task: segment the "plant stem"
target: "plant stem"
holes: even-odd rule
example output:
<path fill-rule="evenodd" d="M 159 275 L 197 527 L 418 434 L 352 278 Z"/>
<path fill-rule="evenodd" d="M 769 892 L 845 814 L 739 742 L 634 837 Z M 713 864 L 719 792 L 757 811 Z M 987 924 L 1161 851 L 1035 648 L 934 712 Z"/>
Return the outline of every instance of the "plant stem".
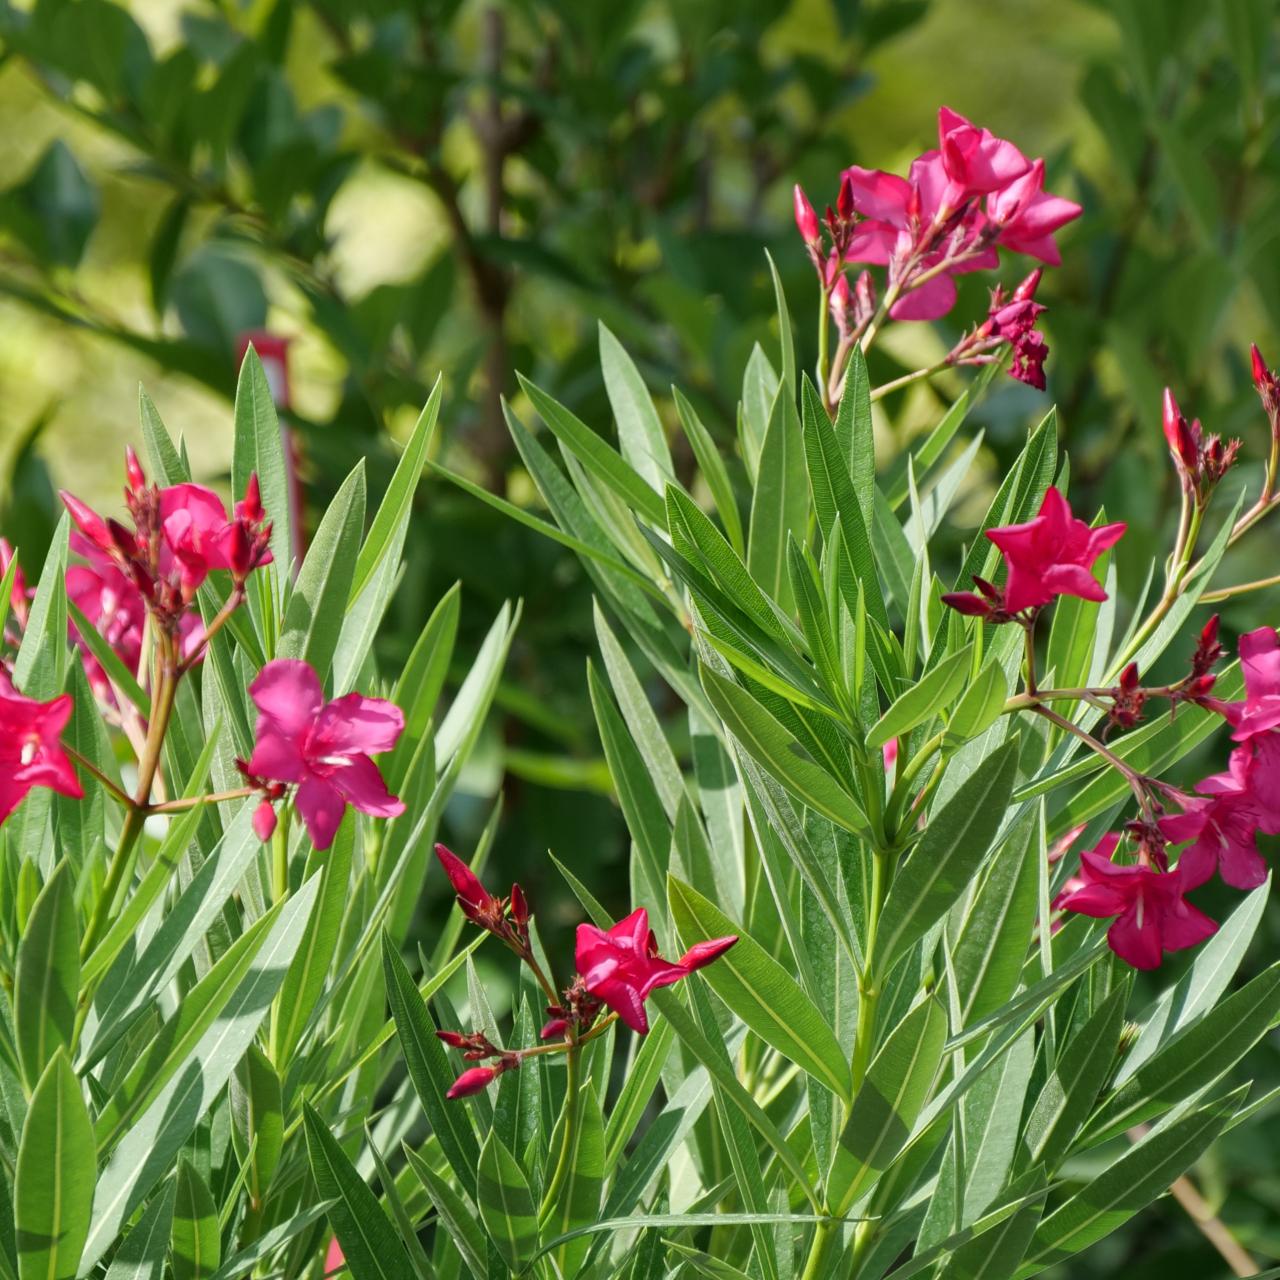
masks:
<path fill-rule="evenodd" d="M 1200 603 L 1217 603 L 1239 595 L 1280 585 L 1280 574 L 1275 576 L 1222 588 L 1212 592 L 1204 593 L 1200 598 Z"/>
<path fill-rule="evenodd" d="M 852 1090 L 855 1096 L 862 1085 L 870 1058 L 880 991 L 872 966 L 879 918 L 887 888 L 889 854 L 881 849 L 873 849 L 871 899 L 868 905 L 866 955 L 866 960 L 859 988 L 859 1000 L 854 1051 L 851 1061 Z"/>
<path fill-rule="evenodd" d="M 576 1133 L 579 1107 L 578 1086 L 580 1045 L 572 1040 L 566 1054 L 566 1089 L 564 1134 L 556 1167 L 543 1199 L 539 1214 L 540 1225 L 545 1223 L 568 1177 L 576 1141 Z"/>
<path fill-rule="evenodd" d="M 72 758 L 78 766 L 95 778 L 110 794 L 127 808 L 133 806 L 134 801 L 123 789 L 114 782 L 91 761 L 70 745 L 64 743 L 63 748 L 66 754 Z"/>
<path fill-rule="evenodd" d="M 256 794 L 256 789 L 251 787 L 243 787 L 221 792 L 193 797 L 176 799 L 148 806 L 146 811 L 150 814 L 166 814 L 186 811 L 204 804 L 216 803 L 249 797 Z"/>
<path fill-rule="evenodd" d="M 1037 703 L 1028 708 L 1049 720 L 1059 728 L 1075 736 L 1116 770 L 1126 781 L 1133 793 L 1143 814 L 1149 816 L 1150 800 L 1140 775 L 1089 733 L 1050 708 Z"/>
<path fill-rule="evenodd" d="M 873 402 L 897 390 L 929 377 L 949 367 L 949 361 L 944 359 L 932 365 L 920 369 L 885 383 L 871 390 L 870 398 Z"/>
<path fill-rule="evenodd" d="M 272 893 L 273 905 L 281 902 L 288 896 L 288 858 L 291 809 L 288 804 L 282 808 L 276 828 L 272 835 Z M 273 998 L 269 1021 L 267 1043 L 267 1057 L 282 1075 L 284 1064 L 279 1061 L 281 1054 L 280 1038 L 282 1017 L 283 987 Z"/>
<path fill-rule="evenodd" d="M 152 787 L 159 767 L 162 747 L 172 713 L 179 675 L 172 641 L 165 637 L 158 647 L 161 669 L 152 707 L 152 716 L 142 754 L 138 764 L 138 785 L 131 805 L 126 813 L 117 847 L 110 860 L 103 886 L 81 944 L 81 957 L 86 959 L 96 944 L 112 912 L 127 872 L 132 865 L 135 846 L 143 830 Z"/>

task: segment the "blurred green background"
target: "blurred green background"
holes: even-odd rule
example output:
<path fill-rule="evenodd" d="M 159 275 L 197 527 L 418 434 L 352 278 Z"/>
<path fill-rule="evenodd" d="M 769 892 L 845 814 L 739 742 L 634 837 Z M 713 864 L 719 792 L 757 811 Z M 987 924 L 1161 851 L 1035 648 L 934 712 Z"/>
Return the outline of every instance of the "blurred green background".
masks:
<path fill-rule="evenodd" d="M 1210 429 L 1244 438 L 1243 462 L 1227 483 L 1254 483 L 1269 438 L 1246 371 L 1249 340 L 1280 362 L 1280 96 L 1275 5 L 1262 0 L 880 0 L 508 0 L 135 0 L 0 0 L 0 477 L 0 524 L 34 575 L 53 527 L 57 486 L 109 507 L 118 500 L 121 446 L 135 434 L 137 382 L 144 381 L 171 430 L 184 434 L 198 478 L 222 485 L 230 461 L 230 412 L 240 335 L 261 328 L 291 339 L 292 423 L 301 438 L 309 510 L 318 511 L 357 457 L 366 456 L 377 492 L 437 373 L 447 388 L 436 459 L 523 506 L 537 502 L 502 425 L 500 402 L 523 370 L 605 434 L 613 430 L 597 362 L 596 323 L 602 318 L 633 352 L 665 412 L 677 381 L 721 440 L 730 441 L 743 367 L 753 345 L 777 342 L 764 248 L 779 261 L 809 364 L 816 288 L 790 218 L 790 185 L 799 179 L 821 208 L 848 163 L 901 170 L 935 139 L 935 109 L 944 102 L 1047 160 L 1050 189 L 1081 201 L 1086 213 L 1060 236 L 1064 266 L 1046 273 L 1049 393 L 1003 380 L 973 417 L 987 434 L 976 481 L 959 510 L 956 544 L 1030 422 L 1057 403 L 1075 497 L 1131 522 L 1119 566 L 1130 599 L 1165 540 L 1177 493 L 1158 425 L 1164 384 Z M 615 906 L 622 906 L 627 847 L 586 698 L 583 663 L 593 648 L 589 588 L 576 559 L 439 480 L 424 482 L 384 663 L 395 664 L 442 590 L 462 580 L 465 658 L 504 598 L 523 597 L 526 611 L 487 743 L 448 816 L 449 837 L 465 849 L 502 793 L 497 879 L 519 875 L 550 917 L 574 915 L 553 893 L 541 854 L 549 846 Z M 1207 1193 L 1258 1256 L 1280 1258 L 1279 1124 L 1232 1135 L 1199 1172 Z M 1216 1276 L 1225 1268 L 1173 1206 L 1145 1216 L 1061 1275 Z M 886 381 L 935 357 L 984 312 L 989 277 L 965 276 L 957 310 L 938 325 L 899 325 L 872 356 L 872 380 Z M 882 465 L 964 385 L 958 374 L 889 398 L 876 409 Z M 1275 532 L 1269 529 L 1233 554 L 1222 575 L 1231 582 L 1276 573 Z M 1266 597 L 1245 597 L 1225 618 L 1234 631 L 1277 618 Z M 1258 1051 L 1258 1076 L 1280 1079 L 1275 1046 Z"/>

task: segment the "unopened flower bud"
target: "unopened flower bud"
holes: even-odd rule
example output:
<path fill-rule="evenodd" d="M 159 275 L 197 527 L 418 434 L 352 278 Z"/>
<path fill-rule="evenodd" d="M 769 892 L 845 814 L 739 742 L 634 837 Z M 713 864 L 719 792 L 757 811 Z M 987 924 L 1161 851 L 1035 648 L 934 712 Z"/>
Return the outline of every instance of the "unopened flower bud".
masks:
<path fill-rule="evenodd" d="M 252 817 L 252 827 L 259 840 L 265 843 L 271 840 L 277 825 L 277 817 L 273 806 L 270 800 L 264 799 L 257 806 Z"/>
<path fill-rule="evenodd" d="M 136 453 L 131 445 L 126 445 L 126 474 L 129 488 L 135 495 L 146 487 L 146 478 Z"/>
<path fill-rule="evenodd" d="M 447 1099 L 457 1099 L 481 1093 L 500 1073 L 500 1068 L 489 1066 L 477 1066 L 462 1072 L 446 1093 Z"/>
<path fill-rule="evenodd" d="M 812 248 L 816 247 L 820 240 L 820 230 L 818 218 L 811 203 L 801 186 L 797 183 L 793 190 L 794 214 L 797 228 L 806 244 Z"/>
<path fill-rule="evenodd" d="M 569 1025 L 568 1020 L 562 1017 L 557 1017 L 549 1020 L 541 1029 L 540 1038 L 545 1041 L 552 1040 L 564 1035 Z"/>
<path fill-rule="evenodd" d="M 846 172 L 842 177 L 837 202 L 837 213 L 842 220 L 848 221 L 854 217 L 855 209 L 854 191 L 851 178 Z"/>
<path fill-rule="evenodd" d="M 1273 423 L 1273 431 L 1280 414 L 1280 378 L 1275 371 L 1269 369 L 1255 343 L 1250 350 L 1253 381 L 1262 402 L 1264 409 Z"/>

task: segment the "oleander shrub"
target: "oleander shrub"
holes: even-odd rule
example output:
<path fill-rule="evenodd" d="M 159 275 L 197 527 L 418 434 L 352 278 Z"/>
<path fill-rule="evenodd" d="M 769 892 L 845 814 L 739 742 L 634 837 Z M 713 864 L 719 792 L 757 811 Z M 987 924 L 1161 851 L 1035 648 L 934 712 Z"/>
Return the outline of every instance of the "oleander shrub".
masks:
<path fill-rule="evenodd" d="M 795 221 L 817 281 L 817 369 L 798 370 L 791 315 L 777 272 L 777 359 L 756 348 L 746 366 L 734 449 L 723 450 L 678 389 L 673 410 L 697 473 L 679 480 L 666 421 L 622 344 L 602 326 L 599 347 L 618 448 L 527 378 L 505 419 L 549 514 L 526 511 L 437 465 L 442 476 L 574 551 L 595 585 L 598 656 L 585 675 L 609 771 L 632 840 L 626 916 L 614 921 L 587 883 L 551 854 L 583 918 L 544 918 L 520 884 L 495 894 L 484 864 L 499 815 L 464 859 L 434 838 L 495 694 L 519 610 L 505 607 L 442 710 L 461 606 L 455 591 L 438 604 L 401 670 L 379 670 L 373 642 L 400 581 L 412 501 L 442 405 L 437 384 L 381 498 L 368 504 L 362 464 L 343 483 L 305 549 L 291 524 L 290 466 L 261 362 L 249 354 L 235 403 L 234 506 L 200 484 L 145 393 L 119 514 L 105 517 L 73 496 L 33 593 L 5 547 L 0 922 L 0 1269 L 17 1280 L 353 1275 L 358 1280 L 446 1277 L 1028 1277 L 1063 1263 L 1171 1191 L 1237 1271 L 1253 1265 L 1189 1176 L 1213 1141 L 1269 1104 L 1236 1069 L 1280 1017 L 1280 965 L 1235 981 L 1269 892 L 1265 839 L 1280 833 L 1280 637 L 1267 625 L 1230 640 L 1207 607 L 1274 584 L 1217 580 L 1227 549 L 1262 532 L 1280 500 L 1280 378 L 1251 353 L 1269 456 L 1255 487 L 1222 502 L 1240 444 L 1207 433 L 1166 391 L 1162 422 L 1183 505 L 1175 542 L 1131 595 L 1114 559 L 1126 512 L 1074 511 L 1053 412 L 1035 425 L 958 558 L 950 525 L 980 443 L 964 440 L 968 413 L 1000 373 L 1044 387 L 1039 265 L 930 365 L 873 388 L 864 356 L 892 325 L 940 318 L 956 306 L 955 275 L 999 267 L 1003 252 L 1057 264 L 1055 234 L 1081 207 L 1044 189 L 1044 164 L 944 107 L 938 142 L 902 175 L 849 167 L 822 218 L 797 186 Z M 878 467 L 873 403 L 954 368 L 977 370 L 959 400 L 891 465 Z M 458 903 L 415 950 L 406 943 L 425 877 L 444 875 Z M 1211 879 L 1236 892 L 1221 919 L 1204 908 Z M 1177 976 L 1161 982 L 1167 956 L 1187 952 Z"/>

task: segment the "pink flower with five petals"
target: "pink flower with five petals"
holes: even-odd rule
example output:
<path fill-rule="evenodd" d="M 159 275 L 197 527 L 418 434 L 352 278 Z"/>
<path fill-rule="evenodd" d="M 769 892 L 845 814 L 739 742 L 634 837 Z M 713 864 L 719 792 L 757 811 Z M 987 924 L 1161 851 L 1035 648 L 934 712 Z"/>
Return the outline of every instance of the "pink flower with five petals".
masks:
<path fill-rule="evenodd" d="M 1095 849 L 1081 853 L 1080 887 L 1061 895 L 1056 904 L 1065 909 L 1097 918 L 1116 918 L 1106 933 L 1109 946 L 1122 959 L 1137 969 L 1154 969 L 1160 965 L 1164 952 L 1195 946 L 1216 932 L 1217 924 L 1184 899 L 1190 887 L 1181 864 L 1166 872 L 1147 865 L 1120 866 L 1111 861 L 1120 837 L 1113 833 L 1104 836 Z"/>
<path fill-rule="evenodd" d="M 712 962 L 736 943 L 736 935 L 695 944 L 676 962 L 666 960 L 658 954 L 656 938 L 649 926 L 647 909 L 640 908 L 606 931 L 585 923 L 578 926 L 576 941 L 576 965 L 588 992 L 614 1011 L 628 1027 L 642 1035 L 649 1030 L 644 1002 L 654 989 L 670 985 Z"/>
<path fill-rule="evenodd" d="M 7 676 L 0 670 L 0 822 L 4 821 L 35 786 L 44 786 L 69 797 L 80 798 L 83 790 L 74 769 L 59 740 L 72 714 L 73 700 L 68 693 L 43 703 L 18 693 Z"/>
<path fill-rule="evenodd" d="M 403 729 L 403 713 L 391 702 L 352 693 L 326 703 L 318 676 L 309 663 L 279 658 L 266 664 L 249 688 L 259 712 L 255 747 L 247 769 L 256 777 L 297 785 L 295 803 L 316 849 L 323 850 L 331 846 L 347 804 L 375 817 L 394 817 L 405 811 L 402 801 L 390 794 L 372 756 L 392 749 Z"/>
<path fill-rule="evenodd" d="M 986 536 L 1001 550 L 1009 569 L 1004 592 L 1004 609 L 1011 614 L 1046 604 L 1059 595 L 1070 595 L 1092 601 L 1104 601 L 1107 595 L 1090 570 L 1097 558 L 1120 539 L 1128 526 L 1121 521 L 1094 529 L 1073 516 L 1068 503 L 1056 487 L 1048 488 L 1036 518 L 1024 523 L 990 529 Z"/>

